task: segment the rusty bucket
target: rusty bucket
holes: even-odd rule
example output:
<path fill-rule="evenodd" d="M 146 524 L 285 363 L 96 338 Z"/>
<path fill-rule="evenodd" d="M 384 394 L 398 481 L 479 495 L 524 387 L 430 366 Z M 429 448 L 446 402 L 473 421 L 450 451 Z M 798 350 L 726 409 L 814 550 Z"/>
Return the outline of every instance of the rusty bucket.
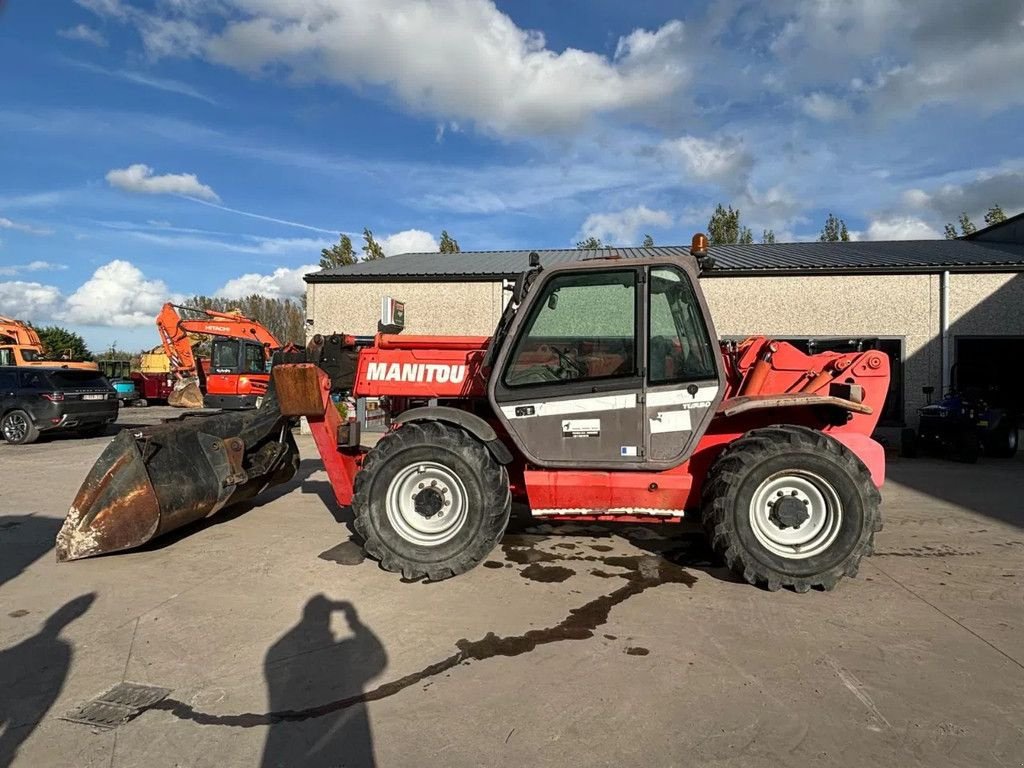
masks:
<path fill-rule="evenodd" d="M 58 561 L 73 560 L 137 547 L 165 533 L 211 515 L 224 508 L 255 496 L 268 486 L 286 482 L 295 474 L 299 458 L 288 417 L 282 416 L 275 397 L 270 393 L 260 409 L 243 413 L 187 414 L 166 423 L 136 431 L 124 429 L 104 450 L 77 493 L 55 543 Z"/>
<path fill-rule="evenodd" d="M 204 401 L 202 392 L 197 378 L 187 378 L 178 380 L 169 394 L 167 399 L 168 405 L 175 407 L 195 409 L 204 407 Z"/>

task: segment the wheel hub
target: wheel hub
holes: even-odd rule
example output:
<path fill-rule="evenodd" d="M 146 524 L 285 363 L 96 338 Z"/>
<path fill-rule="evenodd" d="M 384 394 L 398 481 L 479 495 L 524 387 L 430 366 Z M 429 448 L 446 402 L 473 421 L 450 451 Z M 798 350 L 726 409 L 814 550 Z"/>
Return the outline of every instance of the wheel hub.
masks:
<path fill-rule="evenodd" d="M 750 502 L 749 515 L 751 530 L 758 542 L 772 554 L 791 560 L 801 560 L 823 553 L 833 544 L 842 526 L 843 508 L 839 496 L 832 484 L 817 474 L 795 469 L 778 473 L 765 479 L 754 492 Z"/>
<path fill-rule="evenodd" d="M 800 499 L 793 495 L 786 496 L 785 495 L 771 502 L 771 509 L 768 519 L 782 531 L 788 528 L 797 529 L 811 517 L 808 511 L 808 503 L 806 499 Z"/>
<path fill-rule="evenodd" d="M 395 531 L 407 541 L 422 546 L 438 546 L 454 538 L 464 525 L 468 516 L 466 487 L 457 473 L 446 465 L 431 460 L 409 464 L 398 471 L 389 484 L 386 496 L 386 509 L 388 520 Z"/>
<path fill-rule="evenodd" d="M 426 487 L 414 495 L 414 509 L 416 513 L 428 519 L 442 512 L 445 502 L 444 493 L 438 490 L 434 487 Z"/>

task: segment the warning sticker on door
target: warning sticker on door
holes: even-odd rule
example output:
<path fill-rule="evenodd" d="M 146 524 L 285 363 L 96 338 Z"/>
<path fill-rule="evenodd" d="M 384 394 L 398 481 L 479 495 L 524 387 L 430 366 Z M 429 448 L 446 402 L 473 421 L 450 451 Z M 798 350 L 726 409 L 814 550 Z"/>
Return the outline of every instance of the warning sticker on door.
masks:
<path fill-rule="evenodd" d="M 600 419 L 570 419 L 568 420 L 562 420 L 562 431 L 563 437 L 600 437 L 601 425 Z"/>

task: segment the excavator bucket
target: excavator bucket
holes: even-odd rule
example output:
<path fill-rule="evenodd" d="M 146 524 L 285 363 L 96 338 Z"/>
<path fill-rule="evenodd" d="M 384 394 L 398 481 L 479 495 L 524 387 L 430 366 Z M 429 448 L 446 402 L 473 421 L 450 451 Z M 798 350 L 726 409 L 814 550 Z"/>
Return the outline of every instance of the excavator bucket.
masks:
<path fill-rule="evenodd" d="M 199 386 L 198 380 L 194 378 L 186 378 L 177 381 L 168 397 L 168 405 L 175 407 L 196 409 L 205 407 L 202 393 Z"/>
<path fill-rule="evenodd" d="M 243 413 L 187 414 L 166 423 L 137 431 L 123 430 L 102 453 L 76 495 L 56 541 L 57 560 L 63 562 L 137 547 L 163 534 L 209 516 L 226 507 L 254 497 L 268 486 L 287 482 L 297 470 L 299 459 L 289 417 L 283 416 L 272 388 L 260 409 Z"/>

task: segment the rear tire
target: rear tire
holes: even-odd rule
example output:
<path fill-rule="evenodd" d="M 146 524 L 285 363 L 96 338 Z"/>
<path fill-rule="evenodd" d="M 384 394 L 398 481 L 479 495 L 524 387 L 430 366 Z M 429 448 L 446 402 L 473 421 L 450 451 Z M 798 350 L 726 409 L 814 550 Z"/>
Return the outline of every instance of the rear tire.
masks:
<path fill-rule="evenodd" d="M 782 425 L 750 431 L 729 445 L 711 467 L 702 495 L 702 518 L 714 551 L 724 559 L 727 566 L 750 583 L 774 591 L 786 585 L 801 593 L 813 587 L 832 590 L 843 576 L 855 576 L 862 558 L 872 553 L 874 533 L 881 530 L 880 496 L 865 465 L 845 446 L 823 433 L 802 426 Z"/>
<path fill-rule="evenodd" d="M 22 410 L 12 410 L 0 420 L 0 432 L 8 444 L 19 445 L 29 444 L 36 441 L 40 434 L 28 413 Z"/>
<path fill-rule="evenodd" d="M 364 540 L 364 549 L 387 570 L 401 573 L 405 579 L 438 581 L 468 571 L 485 559 L 504 533 L 510 514 L 511 496 L 507 472 L 482 443 L 460 428 L 437 422 L 410 422 L 385 435 L 366 458 L 355 479 L 352 505 L 355 529 Z"/>
<path fill-rule="evenodd" d="M 1011 458 L 1017 454 L 1019 436 L 1018 425 L 1014 419 L 1004 417 L 996 428 L 985 437 L 984 444 L 984 451 L 986 455 L 996 458 Z"/>

